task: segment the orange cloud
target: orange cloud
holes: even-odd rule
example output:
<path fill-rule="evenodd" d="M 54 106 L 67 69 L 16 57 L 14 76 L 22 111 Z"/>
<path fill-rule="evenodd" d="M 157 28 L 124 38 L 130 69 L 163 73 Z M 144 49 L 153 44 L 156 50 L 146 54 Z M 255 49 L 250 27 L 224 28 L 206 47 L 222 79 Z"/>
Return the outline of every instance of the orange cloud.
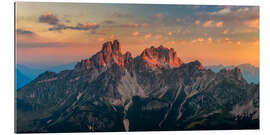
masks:
<path fill-rule="evenodd" d="M 137 32 L 133 32 L 132 35 L 134 36 L 138 36 L 139 34 L 139 32 L 135 31 Z"/>
<path fill-rule="evenodd" d="M 152 38 L 151 37 L 152 35 L 151 34 L 147 34 L 143 37 L 146 39 Z"/>
<path fill-rule="evenodd" d="M 211 37 L 209 37 L 208 40 L 208 42 L 212 43 L 212 41 L 213 41 Z"/>
<path fill-rule="evenodd" d="M 208 13 L 211 15 L 225 15 L 231 13 L 231 7 L 226 7 L 218 11 Z"/>
<path fill-rule="evenodd" d="M 221 21 L 217 22 L 211 21 L 213 20 L 210 20 L 206 21 L 206 22 L 202 24 L 202 26 L 207 28 L 210 27 L 219 27 L 217 28 L 223 27 L 223 22 Z"/>
<path fill-rule="evenodd" d="M 206 40 L 203 38 L 198 38 L 191 41 L 191 43 L 193 43 L 204 42 Z"/>
<path fill-rule="evenodd" d="M 198 38 L 197 41 L 199 42 L 203 42 L 204 40 L 204 38 Z"/>
<path fill-rule="evenodd" d="M 210 21 L 207 21 L 203 24 L 201 25 L 204 27 L 210 27 L 214 26 L 214 22 L 212 20 L 208 20 Z"/>
<path fill-rule="evenodd" d="M 228 34 L 228 30 L 224 30 L 223 33 L 224 35 Z"/>
<path fill-rule="evenodd" d="M 223 23 L 224 22 L 220 21 L 216 23 L 216 27 L 221 28 L 219 27 L 223 27 Z"/>
<path fill-rule="evenodd" d="M 195 23 L 197 25 L 201 24 L 200 23 L 200 20 L 196 20 Z"/>
<path fill-rule="evenodd" d="M 105 40 L 105 39 L 101 37 L 97 39 L 97 40 L 101 42 Z"/>
<path fill-rule="evenodd" d="M 254 28 L 259 29 L 259 19 L 252 19 L 254 20 L 249 20 L 244 22 L 244 24 L 251 28 Z"/>

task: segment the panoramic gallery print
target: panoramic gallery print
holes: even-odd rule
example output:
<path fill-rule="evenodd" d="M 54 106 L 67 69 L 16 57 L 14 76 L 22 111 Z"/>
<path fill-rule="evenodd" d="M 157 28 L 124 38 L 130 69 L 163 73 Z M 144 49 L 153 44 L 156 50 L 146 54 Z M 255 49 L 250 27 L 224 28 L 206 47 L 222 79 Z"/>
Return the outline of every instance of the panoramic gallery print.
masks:
<path fill-rule="evenodd" d="M 16 52 L 15 107 L 15 132 L 19 133 L 48 132 L 97 132 L 130 131 L 213 130 L 240 129 L 259 129 L 259 6 L 230 6 L 168 5 L 112 4 L 68 3 L 38 3 L 16 2 L 15 25 Z"/>

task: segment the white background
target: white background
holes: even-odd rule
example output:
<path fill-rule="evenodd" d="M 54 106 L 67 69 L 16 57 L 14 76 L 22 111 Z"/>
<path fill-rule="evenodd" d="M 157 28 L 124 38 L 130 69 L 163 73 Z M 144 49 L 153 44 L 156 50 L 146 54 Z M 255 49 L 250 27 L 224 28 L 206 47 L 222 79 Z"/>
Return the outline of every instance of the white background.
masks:
<path fill-rule="evenodd" d="M 270 113 L 270 78 L 270 41 L 269 30 L 270 21 L 269 23 L 270 13 L 270 4 L 269 0 L 43 0 L 38 2 L 85 2 L 89 3 L 93 2 L 98 3 L 137 3 L 182 4 L 209 5 L 255 5 L 260 6 L 260 130 L 238 130 L 216 131 L 192 131 L 148 132 L 133 132 L 125 133 L 127 132 L 107 133 L 95 133 L 101 135 L 105 134 L 114 135 L 122 134 L 136 135 L 147 134 L 164 135 L 173 134 L 196 135 L 200 134 L 201 135 L 253 135 L 257 134 L 262 135 L 270 135 L 270 121 L 269 117 Z M 14 4 L 15 0 L 1 0 L 0 9 L 1 10 L 0 27 L 0 81 L 0 133 L 4 135 L 9 134 L 14 134 Z M 81 134 L 79 133 L 71 133 L 74 134 Z M 85 134 L 90 134 L 88 133 L 82 133 Z M 28 1 L 30 0 L 23 0 Z"/>

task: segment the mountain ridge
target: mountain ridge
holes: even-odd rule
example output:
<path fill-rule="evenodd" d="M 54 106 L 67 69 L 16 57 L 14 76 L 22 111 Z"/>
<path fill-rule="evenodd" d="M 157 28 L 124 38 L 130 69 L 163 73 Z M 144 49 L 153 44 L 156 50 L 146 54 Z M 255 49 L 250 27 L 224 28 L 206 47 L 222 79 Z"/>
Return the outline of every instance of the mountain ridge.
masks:
<path fill-rule="evenodd" d="M 237 68 L 241 69 L 243 76 L 247 81 L 249 83 L 259 83 L 259 67 L 253 66 L 255 65 L 247 64 L 242 64 L 234 66 L 234 65 L 225 66 L 221 64 L 217 65 L 214 65 L 206 66 L 205 65 L 206 69 L 210 69 L 215 72 L 219 72 L 222 69 L 232 69 L 236 67 L 239 67 Z"/>
<path fill-rule="evenodd" d="M 121 46 L 118 40 L 114 40 L 112 43 L 112 41 L 108 41 L 103 44 L 102 49 L 102 50 L 98 52 L 91 57 L 87 59 L 81 60 L 81 62 L 77 63 L 75 67 L 77 69 L 83 68 L 89 69 L 90 67 L 89 68 L 90 65 L 98 67 L 99 66 L 104 66 L 108 64 L 110 65 L 114 63 L 123 68 L 125 64 L 128 64 L 128 59 L 133 58 L 131 53 L 128 51 L 124 54 L 122 54 L 121 47 Z M 160 46 L 156 48 L 153 45 L 149 48 L 144 49 L 142 53 L 134 58 L 134 59 L 144 63 L 144 65 L 152 69 L 154 69 L 158 67 L 178 67 L 183 63 L 180 58 L 178 58 L 177 54 L 174 50 L 173 48 L 168 49 L 160 45 Z"/>
<path fill-rule="evenodd" d="M 16 95 L 17 119 L 17 127 L 16 132 L 22 133 L 29 132 L 56 132 L 123 131 L 190 130 L 194 129 L 198 130 L 207 129 L 259 129 L 259 85 L 247 83 L 243 77 L 239 68 L 229 69 L 223 69 L 217 73 L 207 69 L 198 61 L 186 63 L 182 62 L 177 56 L 173 49 L 161 48 L 151 48 L 134 58 L 128 52 L 122 55 L 121 46 L 118 41 L 104 43 L 101 50 L 88 59 L 82 60 L 76 64 L 75 68 L 71 70 L 65 70 L 58 73 L 50 72 L 45 72 L 28 84 L 19 90 Z M 155 63 L 145 64 L 144 56 L 156 61 Z"/>
<path fill-rule="evenodd" d="M 16 64 L 16 73 L 22 74 L 28 79 L 18 79 L 22 77 L 17 77 L 16 80 L 17 83 L 19 83 L 18 87 L 16 89 L 20 88 L 27 84 L 31 81 L 35 79 L 39 75 L 42 73 L 47 72 L 45 71 L 50 71 L 58 73 L 64 70 L 69 70 L 73 69 L 76 63 L 72 62 L 73 63 L 59 65 L 46 68 L 31 68 L 28 66 L 20 64 Z M 21 75 L 16 75 L 19 76 Z"/>

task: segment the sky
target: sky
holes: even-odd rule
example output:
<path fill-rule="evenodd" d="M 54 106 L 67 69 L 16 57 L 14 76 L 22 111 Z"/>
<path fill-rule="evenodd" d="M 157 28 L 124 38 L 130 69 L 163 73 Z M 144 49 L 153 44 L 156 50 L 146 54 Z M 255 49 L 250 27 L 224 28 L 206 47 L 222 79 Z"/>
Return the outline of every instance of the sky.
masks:
<path fill-rule="evenodd" d="M 251 64 L 255 66 L 259 66 L 259 7 L 255 6 L 219 6 L 179 5 L 165 5 L 117 4 L 101 4 L 79 3 L 40 3 L 16 2 L 16 59 L 18 64 L 37 66 L 54 66 L 79 61 L 90 57 L 100 50 L 104 42 L 117 39 L 121 45 L 123 53 L 127 51 L 131 52 L 133 57 L 137 56 L 146 48 L 153 46 L 157 47 L 162 45 L 168 48 L 173 48 L 177 51 L 178 56 L 184 63 L 196 60 L 202 61 L 203 65 L 215 65 L 219 64 L 228 65 L 237 65 L 247 63 Z"/>

